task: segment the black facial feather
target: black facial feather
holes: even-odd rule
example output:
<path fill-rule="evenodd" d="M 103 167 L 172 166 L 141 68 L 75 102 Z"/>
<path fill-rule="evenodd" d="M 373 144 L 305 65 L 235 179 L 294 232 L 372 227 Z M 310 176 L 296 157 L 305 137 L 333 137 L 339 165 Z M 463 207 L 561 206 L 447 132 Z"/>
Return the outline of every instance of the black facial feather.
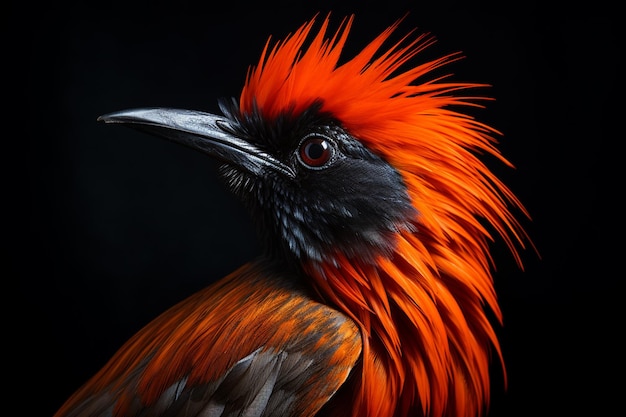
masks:
<path fill-rule="evenodd" d="M 221 101 L 220 107 L 229 120 L 229 126 L 221 126 L 230 133 L 252 143 L 290 167 L 297 174 L 292 178 L 271 170 L 259 178 L 225 163 L 220 170 L 229 187 L 249 209 L 269 250 L 295 255 L 296 259 L 308 258 L 318 261 L 332 261 L 338 251 L 350 257 L 358 256 L 368 262 L 373 262 L 377 254 L 388 255 L 393 247 L 395 233 L 404 229 L 411 230 L 416 215 L 401 176 L 392 166 L 369 150 L 329 115 L 320 111 L 321 103 L 315 103 L 298 116 L 286 111 L 275 120 L 265 120 L 258 109 L 249 114 L 240 114 L 237 101 Z"/>

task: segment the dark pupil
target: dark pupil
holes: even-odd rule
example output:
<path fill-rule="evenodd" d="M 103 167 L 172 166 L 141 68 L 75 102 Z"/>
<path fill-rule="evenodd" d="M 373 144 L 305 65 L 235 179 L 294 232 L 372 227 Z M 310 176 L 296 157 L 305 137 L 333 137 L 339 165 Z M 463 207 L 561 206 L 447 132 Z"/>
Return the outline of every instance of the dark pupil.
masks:
<path fill-rule="evenodd" d="M 311 143 L 307 144 L 306 150 L 307 156 L 311 159 L 316 160 L 322 158 L 324 153 L 326 149 L 325 142 L 320 142 L 322 143 Z"/>
<path fill-rule="evenodd" d="M 331 152 L 328 141 L 323 138 L 317 137 L 312 137 L 306 140 L 305 140 L 300 149 L 300 156 L 302 161 L 307 165 L 313 167 L 319 167 L 325 164 L 331 158 Z"/>

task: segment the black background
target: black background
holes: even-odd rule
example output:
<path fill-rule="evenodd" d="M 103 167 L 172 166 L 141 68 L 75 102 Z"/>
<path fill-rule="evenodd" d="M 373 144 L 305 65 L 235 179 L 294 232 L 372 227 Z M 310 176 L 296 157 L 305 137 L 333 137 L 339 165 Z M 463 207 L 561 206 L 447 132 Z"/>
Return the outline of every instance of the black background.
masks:
<path fill-rule="evenodd" d="M 620 204 L 624 186 L 617 176 L 617 162 L 623 135 L 610 128 L 619 118 L 622 46 L 617 40 L 617 15 L 596 5 L 575 11 L 523 2 L 494 7 L 446 2 L 313 2 L 296 6 L 286 1 L 248 5 L 238 2 L 109 2 L 97 3 L 9 4 L 3 27 L 5 109 L 4 127 L 5 261 L 5 367 L 10 393 L 6 402 L 19 404 L 28 415 L 50 416 L 77 387 L 94 373 L 128 337 L 160 312 L 259 253 L 250 218 L 216 178 L 216 164 L 204 155 L 132 130 L 96 123 L 99 114 L 139 106 L 166 106 L 217 112 L 217 98 L 238 96 L 249 64 L 255 64 L 269 34 L 280 39 L 318 12 L 333 11 L 335 26 L 345 14 L 356 13 L 356 21 L 345 52 L 352 53 L 409 11 L 402 28 L 434 33 L 438 40 L 425 58 L 462 50 L 466 58 L 450 67 L 457 80 L 492 84 L 489 94 L 496 99 L 477 115 L 502 132 L 501 150 L 518 168 L 493 167 L 520 198 L 532 214 L 532 221 L 523 221 L 541 256 L 530 250 L 523 253 L 525 271 L 519 271 L 499 241 L 495 243 L 496 283 L 504 314 L 504 327 L 499 330 L 510 379 L 506 392 L 496 371 L 491 416 L 604 415 L 621 394 L 611 375 L 621 378 L 621 350 L 617 337 L 624 329 L 617 282 L 625 275 L 615 271 L 624 254 Z"/>

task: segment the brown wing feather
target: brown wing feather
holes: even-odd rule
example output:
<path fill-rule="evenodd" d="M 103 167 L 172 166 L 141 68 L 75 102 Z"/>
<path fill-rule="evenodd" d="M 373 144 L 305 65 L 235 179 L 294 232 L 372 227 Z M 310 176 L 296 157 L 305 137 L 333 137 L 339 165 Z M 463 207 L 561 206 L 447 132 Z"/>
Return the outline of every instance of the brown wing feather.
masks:
<path fill-rule="evenodd" d="M 75 393 L 54 416 L 208 416 L 237 415 L 262 416 L 313 416 L 344 382 L 361 353 L 361 336 L 355 324 L 340 312 L 314 301 L 297 276 L 280 273 L 271 263 L 260 261 L 244 266 L 217 283 L 195 294 L 171 308 L 145 327 L 119 350 L 104 368 Z"/>

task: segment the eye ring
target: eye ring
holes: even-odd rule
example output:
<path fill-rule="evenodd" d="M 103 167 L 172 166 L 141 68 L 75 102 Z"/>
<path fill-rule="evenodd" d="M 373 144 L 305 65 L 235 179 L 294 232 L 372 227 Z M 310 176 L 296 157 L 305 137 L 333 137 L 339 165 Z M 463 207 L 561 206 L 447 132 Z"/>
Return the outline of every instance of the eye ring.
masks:
<path fill-rule="evenodd" d="M 300 163 L 307 168 L 314 169 L 321 169 L 328 165 L 333 159 L 335 154 L 334 143 L 328 137 L 315 133 L 311 133 L 303 138 L 299 145 L 298 149 L 296 153 Z"/>

